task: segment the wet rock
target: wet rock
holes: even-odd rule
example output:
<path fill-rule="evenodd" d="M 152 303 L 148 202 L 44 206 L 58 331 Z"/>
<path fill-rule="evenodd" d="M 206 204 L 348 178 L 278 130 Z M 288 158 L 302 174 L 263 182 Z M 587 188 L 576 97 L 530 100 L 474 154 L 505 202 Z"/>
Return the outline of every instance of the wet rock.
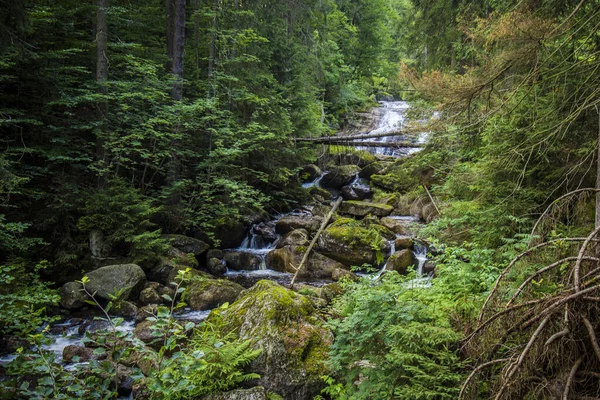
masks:
<path fill-rule="evenodd" d="M 270 221 L 268 222 L 263 222 L 254 226 L 253 231 L 255 235 L 261 237 L 263 241 L 263 244 L 271 243 L 278 239 L 278 235 L 276 232 L 276 221 Z"/>
<path fill-rule="evenodd" d="M 61 287 L 59 292 L 60 296 L 60 305 L 64 308 L 68 310 L 78 310 L 86 305 L 85 300 L 89 297 L 83 292 L 83 288 L 81 283 L 73 282 L 67 282 Z"/>
<path fill-rule="evenodd" d="M 312 208 L 311 212 L 314 216 L 318 216 L 324 218 L 330 213 L 332 207 L 324 204 L 317 204 Z"/>
<path fill-rule="evenodd" d="M 407 249 L 405 249 L 396 252 L 390 256 L 387 262 L 386 266 L 386 270 L 391 271 L 395 271 L 401 274 L 406 274 L 409 267 L 415 265 L 416 260 L 412 251 Z"/>
<path fill-rule="evenodd" d="M 205 396 L 199 399 L 202 400 L 267 400 L 268 398 L 267 393 L 263 387 L 258 386 L 248 389 L 240 389 L 222 393 L 218 393 Z"/>
<path fill-rule="evenodd" d="M 224 256 L 224 252 L 220 249 L 211 249 L 207 251 L 206 257 L 207 261 L 212 258 L 222 259 Z"/>
<path fill-rule="evenodd" d="M 404 235 L 409 235 L 408 224 L 406 221 L 396 219 L 389 217 L 383 217 L 379 222 L 379 224 L 387 228 L 397 234 Z"/>
<path fill-rule="evenodd" d="M 376 216 L 380 217 L 384 217 L 388 215 L 393 211 L 393 207 L 385 204 L 365 202 L 361 201 L 344 201 L 340 207 L 340 213 L 345 214 L 351 215 L 357 217 L 363 217 L 370 214 Z"/>
<path fill-rule="evenodd" d="M 348 270 L 343 268 L 336 268 L 332 273 L 331 277 L 333 281 L 339 281 L 343 279 L 348 279 L 354 281 L 358 280 L 358 278 L 355 274 Z"/>
<path fill-rule="evenodd" d="M 411 237 L 407 236 L 402 236 L 395 239 L 395 248 L 399 250 L 402 249 L 412 249 L 414 246 L 414 241 Z"/>
<path fill-rule="evenodd" d="M 306 246 L 296 246 L 290 245 L 268 252 L 266 260 L 267 264 L 271 269 L 282 272 L 295 273 L 301 262 L 307 249 Z M 344 265 L 317 252 L 312 251 L 307 261 L 297 276 L 301 278 L 331 278 L 333 271 L 340 268 L 344 268 Z"/>
<path fill-rule="evenodd" d="M 360 167 L 353 165 L 344 165 L 342 166 L 332 167 L 323 177 L 321 181 L 321 185 L 328 188 L 339 189 L 353 181 L 357 173 L 360 171 Z"/>
<path fill-rule="evenodd" d="M 323 188 L 317 186 L 313 186 L 308 189 L 308 192 L 313 196 L 319 196 L 324 200 L 330 200 L 334 197 L 333 196 L 331 192 Z"/>
<path fill-rule="evenodd" d="M 162 303 L 162 299 L 157 290 L 152 287 L 148 287 L 145 289 L 141 291 L 139 298 L 139 302 L 143 305 L 154 304 L 158 304 Z"/>
<path fill-rule="evenodd" d="M 211 279 L 212 277 L 211 275 L 205 272 L 195 269 L 189 268 L 182 266 L 176 266 L 171 270 L 167 279 L 168 287 L 175 287 L 178 283 L 182 287 L 186 287 L 193 279 L 198 278 L 204 278 Z M 185 271 L 183 274 L 183 281 L 180 275 L 180 271 Z"/>
<path fill-rule="evenodd" d="M 158 282 L 162 284 L 169 284 L 168 278 L 175 265 L 171 260 L 166 257 L 160 257 L 156 264 L 148 271 L 147 275 L 147 279 Z"/>
<path fill-rule="evenodd" d="M 161 286 L 162 285 L 158 282 L 147 280 L 144 286 L 144 289 L 153 288 L 151 289 L 158 290 Z"/>
<path fill-rule="evenodd" d="M 167 296 L 171 298 L 171 299 L 176 296 L 176 293 L 174 288 L 169 287 L 161 286 L 157 291 L 163 303 L 168 305 L 172 304 L 170 303 L 172 302 L 164 297 Z"/>
<path fill-rule="evenodd" d="M 255 254 L 250 253 L 246 252 L 240 252 L 235 251 L 225 253 L 224 260 L 229 268 L 236 270 L 256 270 L 260 269 L 262 261 L 261 257 Z"/>
<path fill-rule="evenodd" d="M 361 266 L 364 264 L 377 265 L 378 254 L 387 254 L 390 248 L 389 244 L 381 235 L 378 231 L 360 222 L 347 218 L 342 218 L 337 220 L 326 228 L 320 236 L 318 240 L 318 251 L 326 256 L 342 263 L 347 266 Z"/>
<path fill-rule="evenodd" d="M 372 191 L 368 181 L 365 179 L 361 178 L 351 184 L 350 186 L 361 201 L 368 198 L 372 196 Z"/>
<path fill-rule="evenodd" d="M 423 273 L 424 275 L 428 275 L 435 274 L 436 269 L 436 265 L 434 261 L 430 260 L 427 260 L 423 265 Z"/>
<path fill-rule="evenodd" d="M 98 359 L 98 356 L 94 356 L 97 358 L 94 358 L 93 349 L 84 347 L 79 345 L 67 345 L 63 350 L 62 355 L 63 361 L 67 363 L 78 362 L 86 362 L 92 359 Z M 75 356 L 79 358 L 78 360 L 74 360 Z"/>
<path fill-rule="evenodd" d="M 310 164 L 303 166 L 301 170 L 300 171 L 300 178 L 302 182 L 311 182 L 318 178 L 321 174 L 321 169 L 317 166 L 313 164 Z"/>
<path fill-rule="evenodd" d="M 147 318 L 149 317 L 156 316 L 157 314 L 158 305 L 156 304 L 150 304 L 139 308 L 135 320 L 138 324 L 143 321 Z"/>
<path fill-rule="evenodd" d="M 138 265 L 132 264 L 122 264 L 103 267 L 88 273 L 87 276 L 89 280 L 86 284 L 86 289 L 91 293 L 96 293 L 95 296 L 107 300 L 113 300 L 112 296 L 117 295 L 116 300 L 125 300 L 131 298 L 137 298 L 145 283 L 146 277 L 143 271 Z"/>
<path fill-rule="evenodd" d="M 193 268 L 198 268 L 199 264 L 196 258 L 193 253 L 186 253 L 180 250 L 173 247 L 170 247 L 166 254 L 168 259 L 171 263 L 175 265 L 188 267 Z"/>
<path fill-rule="evenodd" d="M 341 190 L 341 193 L 345 201 L 346 200 L 362 200 L 359 196 L 350 185 L 346 185 L 348 186 L 344 186 Z"/>
<path fill-rule="evenodd" d="M 294 230 L 299 229 L 304 229 L 312 233 L 316 232 L 319 228 L 322 222 L 322 217 L 313 216 L 308 214 L 304 214 L 302 215 L 287 215 L 278 220 L 276 224 L 276 232 L 279 234 L 284 235 Z"/>
<path fill-rule="evenodd" d="M 370 179 L 373 175 L 381 173 L 384 169 L 394 164 L 390 162 L 375 161 L 375 162 L 369 164 L 362 168 L 359 174 L 360 178 Z"/>
<path fill-rule="evenodd" d="M 219 242 L 218 248 L 223 249 L 228 249 L 235 248 L 239 247 L 245 238 L 247 231 L 245 226 L 241 222 L 237 221 L 233 221 L 229 220 L 231 221 L 226 221 L 216 227 L 214 234 L 215 239 Z"/>
<path fill-rule="evenodd" d="M 117 390 L 120 395 L 125 395 L 130 393 L 133 387 L 134 380 L 132 379 L 133 372 L 132 368 L 130 368 L 121 364 L 118 364 L 116 374 L 118 385 Z"/>
<path fill-rule="evenodd" d="M 138 324 L 137 324 L 133 332 L 134 337 L 135 337 L 147 344 L 151 343 L 160 337 L 160 333 L 155 331 L 153 328 L 154 324 L 154 321 L 145 320 Z"/>
<path fill-rule="evenodd" d="M 138 310 L 137 306 L 133 303 L 129 301 L 120 301 L 115 305 L 114 310 L 115 314 L 119 316 L 123 317 L 127 319 L 133 319 L 136 317 Z"/>
<path fill-rule="evenodd" d="M 187 289 L 184 298 L 189 307 L 193 310 L 200 310 L 198 311 L 209 310 L 218 307 L 225 303 L 233 303 L 238 297 L 240 293 L 244 288 L 240 285 L 227 280 L 222 280 L 205 279 L 192 283 Z"/>
<path fill-rule="evenodd" d="M 287 400 L 301 400 L 310 399 L 319 394 L 323 386 L 321 376 L 327 373 L 326 365 L 328 349 L 333 340 L 333 334 L 316 315 L 314 307 L 307 298 L 270 281 L 263 280 L 241 293 L 240 298 L 221 314 L 225 331 L 234 333 L 241 338 L 247 338 L 251 340 L 253 348 L 262 350 L 261 354 L 250 364 L 249 370 L 262 376 L 257 383 L 269 391 L 277 393 Z"/>
<path fill-rule="evenodd" d="M 309 240 L 309 234 L 307 230 L 303 229 L 296 229 L 286 234 L 278 243 L 276 247 L 280 248 L 291 245 L 300 246 L 308 246 L 310 241 Z"/>
<path fill-rule="evenodd" d="M 196 256 L 200 256 L 208 250 L 210 246 L 205 242 L 195 238 L 182 235 L 172 234 L 162 235 L 161 238 L 165 239 L 170 245 L 186 254 L 193 254 Z"/>
<path fill-rule="evenodd" d="M 224 275 L 227 270 L 227 266 L 223 260 L 216 258 L 212 258 L 208 260 L 207 264 L 207 268 L 210 273 L 215 276 L 220 276 Z"/>

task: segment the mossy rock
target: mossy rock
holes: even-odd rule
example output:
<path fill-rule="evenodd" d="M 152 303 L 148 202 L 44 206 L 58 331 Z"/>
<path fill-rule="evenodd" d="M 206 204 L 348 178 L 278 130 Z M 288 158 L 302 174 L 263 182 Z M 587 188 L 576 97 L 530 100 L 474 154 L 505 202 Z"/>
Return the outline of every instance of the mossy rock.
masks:
<path fill-rule="evenodd" d="M 410 222 L 389 217 L 385 217 L 380 219 L 379 224 L 382 226 L 397 234 L 402 235 L 408 235 L 410 232 L 409 226 Z"/>
<path fill-rule="evenodd" d="M 399 250 L 402 249 L 413 249 L 414 245 L 414 241 L 411 237 L 407 236 L 402 236 L 395 239 L 395 248 Z"/>
<path fill-rule="evenodd" d="M 353 152 L 349 152 L 342 154 L 334 154 L 334 161 L 336 164 L 341 166 L 346 165 L 355 165 L 361 167 L 361 168 L 376 161 L 376 157 L 371 153 L 367 151 L 357 150 Z"/>
<path fill-rule="evenodd" d="M 268 390 L 279 394 L 286 400 L 300 400 L 311 399 L 319 393 L 323 387 L 321 376 L 327 374 L 326 363 L 328 355 L 328 349 L 334 339 L 331 331 L 325 327 L 325 322 L 315 315 L 315 310 L 310 300 L 304 296 L 283 287 L 271 281 L 263 280 L 258 282 L 251 288 L 242 292 L 238 300 L 219 313 L 225 332 L 232 332 L 242 339 L 250 339 L 254 349 L 262 349 L 261 353 L 251 364 L 249 369 L 261 376 L 257 383 Z M 208 319 L 216 318 L 214 311 Z"/>
<path fill-rule="evenodd" d="M 324 175 L 321 181 L 321 186 L 335 189 L 340 189 L 344 186 L 350 183 L 360 171 L 360 167 L 353 165 L 345 165 L 341 166 L 335 166 L 331 167 L 329 171 Z"/>
<path fill-rule="evenodd" d="M 310 195 L 314 197 L 318 196 L 322 198 L 324 200 L 330 200 L 334 197 L 333 196 L 329 191 L 323 188 L 317 186 L 313 186 L 307 189 L 307 190 L 310 194 Z"/>
<path fill-rule="evenodd" d="M 382 217 L 389 215 L 393 211 L 393 207 L 389 205 L 379 203 L 375 203 L 360 201 L 345 201 L 341 204 L 339 212 L 343 214 L 348 214 L 357 217 L 364 217 L 370 214 L 375 216 Z"/>
<path fill-rule="evenodd" d="M 190 284 L 184 293 L 183 299 L 192 310 L 209 310 L 220 306 L 225 303 L 233 303 L 244 289 L 241 285 L 227 280 L 207 279 L 201 279 Z"/>
<path fill-rule="evenodd" d="M 301 262 L 307 247 L 298 245 L 289 245 L 281 248 L 270 251 L 267 255 L 266 260 L 267 266 L 271 269 L 282 272 L 295 273 Z M 343 264 L 317 252 L 312 251 L 301 271 L 298 273 L 298 277 L 303 279 L 316 278 L 331 278 L 334 270 L 341 268 L 346 268 Z"/>
<path fill-rule="evenodd" d="M 309 239 L 309 234 L 307 230 L 303 229 L 297 229 L 288 233 L 277 243 L 276 247 L 280 248 L 291 245 L 298 246 L 308 246 L 310 242 Z"/>
<path fill-rule="evenodd" d="M 373 184 L 393 192 L 405 193 L 406 192 L 413 189 L 419 185 L 419 174 L 414 167 L 410 165 L 410 163 L 401 162 L 387 168 L 379 174 L 372 175 L 370 179 Z"/>
<path fill-rule="evenodd" d="M 101 298 L 109 301 L 114 300 L 119 301 L 126 300 L 130 298 L 136 299 L 143 288 L 146 281 L 146 276 L 142 268 L 135 264 L 122 264 L 103 267 L 87 273 L 88 281 L 85 286 L 90 293 L 95 293 L 96 298 Z M 118 297 L 114 298 L 115 294 Z"/>
<path fill-rule="evenodd" d="M 316 165 L 312 164 L 308 164 L 308 165 L 303 166 L 300 171 L 299 175 L 302 182 L 312 182 L 322 174 L 321 169 Z"/>
<path fill-rule="evenodd" d="M 317 216 L 307 215 L 287 215 L 279 219 L 276 224 L 276 232 L 279 234 L 284 235 L 294 230 L 299 229 L 304 229 L 312 233 L 316 232 L 319 228 L 322 222 L 322 218 Z"/>
<path fill-rule="evenodd" d="M 262 262 L 262 258 L 255 254 L 247 252 L 237 251 L 233 251 L 225 254 L 223 258 L 229 268 L 236 270 L 256 270 L 260 269 Z"/>
<path fill-rule="evenodd" d="M 318 240 L 318 251 L 326 256 L 335 260 L 347 266 L 361 266 L 364 264 L 376 265 L 378 260 L 385 254 L 389 252 L 390 245 L 382 236 L 378 230 L 367 224 L 348 218 L 340 218 L 326 228 L 320 236 Z"/>
<path fill-rule="evenodd" d="M 387 262 L 386 266 L 386 270 L 391 271 L 395 271 L 401 274 L 406 274 L 409 267 L 416 265 L 416 260 L 412 251 L 408 249 L 404 249 L 396 252 L 390 256 Z"/>
<path fill-rule="evenodd" d="M 359 173 L 359 177 L 367 179 L 370 179 L 373 175 L 378 174 L 382 172 L 387 168 L 393 165 L 391 162 L 375 161 L 363 167 Z"/>
<path fill-rule="evenodd" d="M 195 256 L 199 256 L 203 254 L 208 250 L 210 246 L 206 243 L 198 239 L 182 235 L 174 234 L 166 234 L 161 236 L 161 238 L 166 240 L 171 246 L 187 254 L 191 253 L 195 255 Z"/>
<path fill-rule="evenodd" d="M 175 284 L 180 284 L 181 287 L 186 287 L 192 282 L 199 279 L 211 279 L 213 276 L 205 272 L 190 268 L 182 266 L 175 266 L 169 273 L 167 280 L 167 285 L 172 286 Z M 179 271 L 187 271 L 184 276 L 184 281 L 180 283 L 180 280 L 178 279 Z"/>
<path fill-rule="evenodd" d="M 200 400 L 269 400 L 268 394 L 263 387 L 258 386 L 248 389 L 241 389 L 220 393 L 212 394 L 205 396 L 201 397 Z"/>

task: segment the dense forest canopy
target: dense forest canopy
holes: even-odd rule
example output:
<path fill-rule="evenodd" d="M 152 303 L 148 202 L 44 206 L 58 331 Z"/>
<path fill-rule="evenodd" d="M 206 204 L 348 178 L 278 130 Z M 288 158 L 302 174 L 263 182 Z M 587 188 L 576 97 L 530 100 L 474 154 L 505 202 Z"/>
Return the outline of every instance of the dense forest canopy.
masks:
<path fill-rule="evenodd" d="M 150 268 L 172 253 L 164 234 L 184 235 L 205 242 L 200 263 L 212 260 L 204 253 L 237 247 L 252 225 L 298 206 L 328 206 L 323 197 L 301 187 L 307 164 L 318 163 L 324 170 L 361 179 L 367 166 L 373 204 L 399 215 L 416 214 L 426 223 L 410 232 L 414 243 L 427 243 L 436 275 L 427 287 L 409 288 L 417 274 L 410 269 L 366 279 L 342 279 L 326 303 L 315 318 L 304 296 L 317 290 L 305 287 L 297 293 L 262 282 L 240 295 L 248 303 L 275 297 L 301 311 L 294 319 L 301 322 L 288 349 L 305 340 L 312 345 L 299 352 L 308 371 L 323 374 L 321 395 L 328 399 L 593 398 L 600 396 L 600 330 L 597 240 L 600 233 L 600 4 L 594 0 L 283 0 L 90 0 L 84 1 L 0 0 L 0 327 L 1 337 L 41 339 L 40 327 L 57 315 L 58 286 L 76 281 L 116 328 L 109 311 L 119 296 L 100 301 L 86 287 L 87 275 L 109 260 Z M 241 312 L 252 314 L 238 301 L 215 311 L 204 328 L 181 327 L 171 317 L 181 293 L 186 302 L 193 298 L 189 275 L 206 286 L 206 272 L 176 270 L 168 278 L 178 280 L 166 295 L 168 309 L 153 313 L 163 342 L 156 353 L 139 350 L 158 367 L 142 375 L 150 398 L 188 398 L 233 389 L 261 378 L 249 365 L 263 357 L 250 338 L 230 333 Z M 420 152 L 393 161 L 364 154 L 346 145 L 317 145 L 307 139 L 363 133 L 372 128 L 364 121 L 381 99 L 410 101 L 408 132 L 427 129 L 427 144 Z M 352 239 L 348 253 L 363 240 L 380 265 L 386 231 L 375 211 L 350 218 L 340 200 L 295 249 L 308 256 L 322 230 L 341 232 Z M 118 385 L 109 379 L 130 341 L 114 329 L 103 344 L 115 361 L 84 378 L 57 372 L 44 363 L 52 379 L 39 383 L 51 398 L 94 398 L 84 386 L 101 385 L 112 397 Z M 59 385 L 75 385 L 84 385 L 64 397 L 57 396 Z M 14 376 L 32 373 L 26 362 L 12 371 Z M 273 325 L 287 321 L 276 307 Z M 19 395 L 33 396 L 28 382 Z M 192 373 L 195 368 L 211 370 L 207 376 Z M 354 156 L 358 165 L 342 165 Z"/>

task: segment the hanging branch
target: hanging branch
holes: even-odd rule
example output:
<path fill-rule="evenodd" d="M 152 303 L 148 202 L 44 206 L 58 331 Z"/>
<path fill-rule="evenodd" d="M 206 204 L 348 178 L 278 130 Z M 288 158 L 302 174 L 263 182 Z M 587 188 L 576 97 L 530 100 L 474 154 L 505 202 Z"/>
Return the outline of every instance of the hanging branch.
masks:
<path fill-rule="evenodd" d="M 302 268 L 307 261 L 310 254 L 318 238 L 327 225 L 329 221 L 344 199 L 340 196 L 336 201 L 333 206 L 329 213 L 323 221 L 319 229 L 313 238 L 302 259 L 301 262 L 297 268 L 295 273 L 291 281 L 290 285 L 290 289 L 293 289 L 294 284 Z"/>

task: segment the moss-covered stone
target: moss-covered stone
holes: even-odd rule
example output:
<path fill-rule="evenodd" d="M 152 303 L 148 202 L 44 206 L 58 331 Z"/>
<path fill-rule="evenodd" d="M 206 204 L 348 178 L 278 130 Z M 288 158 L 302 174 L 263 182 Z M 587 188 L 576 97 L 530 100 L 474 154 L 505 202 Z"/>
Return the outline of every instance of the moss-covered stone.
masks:
<path fill-rule="evenodd" d="M 360 170 L 360 167 L 353 165 L 345 165 L 341 166 L 335 166 L 331 167 L 329 171 L 324 175 L 321 181 L 321 186 L 336 189 L 340 189 L 344 186 L 348 184 L 353 180 Z"/>
<path fill-rule="evenodd" d="M 323 218 L 307 214 L 305 215 L 287 215 L 279 219 L 276 224 L 276 233 L 283 235 L 297 229 L 304 229 L 312 233 L 316 232 L 319 228 L 322 222 L 322 219 Z"/>
<path fill-rule="evenodd" d="M 267 256 L 266 261 L 269 268 L 277 271 L 284 272 L 295 273 L 301 262 L 307 247 L 303 246 L 288 245 L 281 248 L 270 251 Z M 312 251 L 306 263 L 298 274 L 301 279 L 314 278 L 331 278 L 333 273 L 336 269 L 345 268 L 344 265 L 315 251 Z"/>
<path fill-rule="evenodd" d="M 307 246 L 309 243 L 309 234 L 307 230 L 303 229 L 297 229 L 288 233 L 277 243 L 276 247 L 280 248 L 291 245 L 302 246 Z"/>
<path fill-rule="evenodd" d="M 403 235 L 407 235 L 410 233 L 409 228 L 409 222 L 389 217 L 385 217 L 380 219 L 379 224 L 393 232 L 397 234 Z"/>
<path fill-rule="evenodd" d="M 235 301 L 243 290 L 242 286 L 236 283 L 227 280 L 207 279 L 201 279 L 190 284 L 184 293 L 184 300 L 192 310 L 209 310 L 220 306 L 225 303 L 231 303 Z"/>
<path fill-rule="evenodd" d="M 405 249 L 396 252 L 390 256 L 387 262 L 386 266 L 386 270 L 395 271 L 401 274 L 406 274 L 409 267 L 415 265 L 416 260 L 412 251 L 407 249 Z"/>
<path fill-rule="evenodd" d="M 364 264 L 376 265 L 389 250 L 389 243 L 383 238 L 378 230 L 365 223 L 348 218 L 340 218 L 326 228 L 320 236 L 318 240 L 318 251 L 323 254 L 347 266 L 361 266 Z"/>
<path fill-rule="evenodd" d="M 414 246 L 414 241 L 411 237 L 407 236 L 402 236 L 395 239 L 395 248 L 399 250 L 402 249 L 412 249 Z"/>
<path fill-rule="evenodd" d="M 210 246 L 206 243 L 198 239 L 182 235 L 174 234 L 170 234 L 166 235 L 162 235 L 161 238 L 165 239 L 170 245 L 183 252 L 187 254 L 191 253 L 197 256 L 203 254 L 208 250 Z"/>
<path fill-rule="evenodd" d="M 220 313 L 225 332 L 233 332 L 241 338 L 250 339 L 254 348 L 262 349 L 262 353 L 251 363 L 250 370 L 262 376 L 257 382 L 268 390 L 278 393 L 285 399 L 294 400 L 310 399 L 319 393 L 323 386 L 320 376 L 327 374 L 325 363 L 328 356 L 328 348 L 333 339 L 331 331 L 325 327 L 324 321 L 315 316 L 315 310 L 310 300 L 301 295 L 270 281 L 262 280 L 241 294 L 238 300 Z M 208 319 L 216 318 L 214 311 Z"/>
<path fill-rule="evenodd" d="M 341 214 L 346 214 L 351 215 L 357 217 L 362 217 L 366 216 L 370 214 L 375 216 L 382 217 L 389 215 L 393 211 L 393 207 L 389 205 L 379 203 L 375 203 L 360 201 L 344 201 L 341 205 L 339 210 Z"/>
<path fill-rule="evenodd" d="M 333 196 L 329 191 L 323 188 L 317 186 L 313 186 L 306 190 L 314 197 L 318 196 L 322 198 L 324 200 L 330 200 L 334 197 Z"/>
<path fill-rule="evenodd" d="M 103 267 L 87 273 L 88 283 L 86 283 L 86 288 L 90 293 L 94 293 L 99 298 L 107 300 L 115 300 L 119 301 L 131 298 L 137 299 L 140 292 L 143 288 L 146 281 L 146 276 L 142 269 L 138 265 L 132 264 L 122 264 Z M 115 294 L 118 298 L 114 298 Z"/>

